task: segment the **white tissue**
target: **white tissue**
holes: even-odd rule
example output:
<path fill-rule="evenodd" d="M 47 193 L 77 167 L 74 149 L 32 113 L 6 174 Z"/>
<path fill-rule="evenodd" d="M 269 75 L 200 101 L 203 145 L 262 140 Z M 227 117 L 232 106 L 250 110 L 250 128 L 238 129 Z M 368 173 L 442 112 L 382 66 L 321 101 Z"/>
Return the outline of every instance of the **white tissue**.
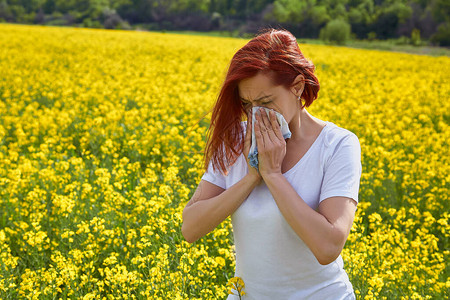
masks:
<path fill-rule="evenodd" d="M 263 107 L 253 107 L 252 110 L 252 137 L 251 148 L 250 148 L 248 157 L 250 165 L 255 168 L 258 169 L 258 152 L 256 143 L 256 139 L 255 135 L 254 126 L 256 120 L 255 115 L 257 111 L 261 108 L 263 108 L 266 112 L 269 117 L 269 113 L 272 109 L 267 108 Z M 288 125 L 282 114 L 279 113 L 274 110 L 273 109 L 274 113 L 275 111 L 276 117 L 281 128 L 282 136 L 283 134 L 284 139 L 290 138 L 291 137 L 291 133 L 289 129 Z"/>

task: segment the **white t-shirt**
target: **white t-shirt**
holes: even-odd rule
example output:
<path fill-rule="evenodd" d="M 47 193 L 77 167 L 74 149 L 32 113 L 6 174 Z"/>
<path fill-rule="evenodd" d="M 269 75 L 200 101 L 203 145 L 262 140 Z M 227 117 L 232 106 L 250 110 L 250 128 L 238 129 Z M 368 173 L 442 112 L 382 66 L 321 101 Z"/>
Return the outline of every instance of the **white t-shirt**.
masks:
<path fill-rule="evenodd" d="M 293 230 L 280 212 L 274 199 L 264 182 L 255 187 L 248 197 L 231 216 L 236 254 L 236 266 L 235 275 L 244 279 L 246 296 L 242 299 L 268 300 L 278 299 L 282 300 L 319 299 L 354 299 L 353 288 L 343 267 L 343 261 L 341 256 L 328 265 L 321 265 L 308 247 Z M 355 134 L 326 121 L 326 125 L 310 148 L 294 167 L 283 174 L 300 196 L 311 208 L 316 209 L 322 200 L 335 196 L 349 197 L 358 202 L 358 195 L 361 172 L 361 151 L 359 141 Z M 242 154 L 224 177 L 220 172 L 213 172 L 211 165 L 202 179 L 226 189 L 241 180 L 248 172 L 245 158 Z M 230 295 L 227 299 L 238 299 L 237 296 Z"/>

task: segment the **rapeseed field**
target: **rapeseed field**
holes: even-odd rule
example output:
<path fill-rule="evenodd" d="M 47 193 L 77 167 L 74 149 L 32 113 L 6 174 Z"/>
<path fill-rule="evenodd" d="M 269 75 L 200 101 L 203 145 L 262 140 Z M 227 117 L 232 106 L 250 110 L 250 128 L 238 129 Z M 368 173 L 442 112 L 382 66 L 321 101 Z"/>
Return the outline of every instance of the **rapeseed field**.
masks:
<path fill-rule="evenodd" d="M 227 285 L 235 272 L 230 218 L 211 233 L 193 244 L 186 243 L 181 234 L 181 213 L 202 175 L 202 155 L 208 123 L 208 113 L 217 95 L 229 61 L 236 50 L 245 44 L 247 40 L 156 33 L 28 26 L 0 24 L 0 299 L 224 299 L 228 293 Z M 352 231 L 343 252 L 344 262 L 358 299 L 449 299 L 449 224 L 450 58 L 300 44 L 303 53 L 315 63 L 321 86 L 318 99 L 309 109 L 313 115 L 353 131 L 361 141 L 363 170 L 357 214 Z"/>

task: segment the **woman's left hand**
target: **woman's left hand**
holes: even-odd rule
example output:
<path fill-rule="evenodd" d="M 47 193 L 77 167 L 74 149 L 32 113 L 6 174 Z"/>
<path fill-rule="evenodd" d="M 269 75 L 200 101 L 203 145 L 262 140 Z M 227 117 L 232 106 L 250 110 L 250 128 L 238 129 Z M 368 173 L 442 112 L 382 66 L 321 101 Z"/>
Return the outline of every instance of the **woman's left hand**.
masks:
<path fill-rule="evenodd" d="M 263 178 L 268 175 L 276 173 L 281 174 L 281 169 L 282 163 L 286 154 L 286 143 L 283 137 L 280 126 L 277 120 L 276 115 L 273 111 L 270 111 L 268 117 L 264 109 L 260 109 L 256 114 L 255 130 L 255 134 L 258 150 L 259 172 Z"/>

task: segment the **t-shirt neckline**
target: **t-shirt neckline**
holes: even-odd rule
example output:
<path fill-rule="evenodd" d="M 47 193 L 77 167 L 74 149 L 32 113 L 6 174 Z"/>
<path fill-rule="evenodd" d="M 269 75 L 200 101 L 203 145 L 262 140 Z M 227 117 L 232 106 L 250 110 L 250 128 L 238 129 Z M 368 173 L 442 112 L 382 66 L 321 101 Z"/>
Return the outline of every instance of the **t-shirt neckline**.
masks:
<path fill-rule="evenodd" d="M 309 156 L 312 151 L 313 148 L 317 146 L 315 145 L 318 144 L 319 140 L 322 139 L 323 133 L 324 135 L 325 130 L 327 130 L 327 127 L 332 127 L 329 125 L 333 123 L 326 121 L 325 120 L 325 125 L 321 130 L 319 134 L 306 152 L 291 168 L 284 173 L 281 174 L 286 175 L 287 175 L 290 173 L 299 166 L 302 162 L 302 161 L 306 160 L 307 156 Z"/>

